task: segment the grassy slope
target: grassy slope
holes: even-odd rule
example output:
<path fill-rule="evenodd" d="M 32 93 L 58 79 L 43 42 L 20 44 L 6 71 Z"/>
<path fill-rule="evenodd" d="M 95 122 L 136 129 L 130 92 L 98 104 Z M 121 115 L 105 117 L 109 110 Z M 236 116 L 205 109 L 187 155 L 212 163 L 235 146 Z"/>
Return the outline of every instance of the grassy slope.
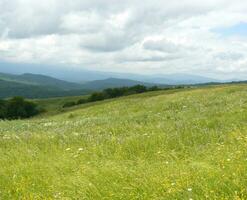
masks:
<path fill-rule="evenodd" d="M 78 110 L 44 118 L 21 121 L 0 122 L 0 199 L 121 199 L 247 199 L 247 128 L 247 85 L 231 86 L 178 92 L 170 94 L 166 92 L 158 92 L 122 98 L 117 100 L 102 102 L 98 105 L 82 107 Z"/>
<path fill-rule="evenodd" d="M 38 99 L 32 100 L 36 103 L 41 107 L 44 109 L 45 109 L 45 113 L 44 113 L 40 116 L 42 117 L 49 115 L 52 115 L 59 114 L 68 110 L 63 108 L 63 105 L 68 102 L 76 102 L 80 99 L 86 98 L 89 96 L 87 95 L 82 95 L 84 96 L 80 96 L 64 97 L 53 98 L 43 99 Z M 71 109 L 77 109 L 77 107 L 73 108 Z M 40 117 L 39 115 L 38 117 Z"/>

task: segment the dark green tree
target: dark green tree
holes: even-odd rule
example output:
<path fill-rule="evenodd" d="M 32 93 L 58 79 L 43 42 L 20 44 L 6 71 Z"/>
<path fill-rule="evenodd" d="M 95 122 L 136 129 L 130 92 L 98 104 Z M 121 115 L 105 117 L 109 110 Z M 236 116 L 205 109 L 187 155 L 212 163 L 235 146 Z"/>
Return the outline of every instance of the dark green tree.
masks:
<path fill-rule="evenodd" d="M 6 117 L 6 101 L 4 100 L 0 100 L 0 119 L 5 119 Z"/>
<path fill-rule="evenodd" d="M 28 101 L 25 101 L 23 97 L 13 97 L 13 98 L 7 101 L 6 108 L 6 118 L 11 119 L 17 119 L 28 118 L 33 116 L 39 113 L 39 111 L 36 104 Z"/>

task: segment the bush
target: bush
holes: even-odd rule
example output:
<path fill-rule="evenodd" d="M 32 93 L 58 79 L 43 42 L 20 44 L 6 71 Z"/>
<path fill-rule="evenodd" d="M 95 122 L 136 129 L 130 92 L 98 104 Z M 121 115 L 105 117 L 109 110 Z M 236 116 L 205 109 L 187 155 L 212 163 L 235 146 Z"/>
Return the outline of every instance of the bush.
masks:
<path fill-rule="evenodd" d="M 153 86 L 149 88 L 149 91 L 157 91 L 161 89 L 157 86 Z"/>
<path fill-rule="evenodd" d="M 107 98 L 114 98 L 126 95 L 126 94 L 128 90 L 128 89 L 127 87 L 124 87 L 120 88 L 112 88 L 106 89 L 103 91 L 105 94 Z"/>
<path fill-rule="evenodd" d="M 104 93 L 100 92 L 96 92 L 94 93 L 89 97 L 88 101 L 91 102 L 100 101 L 105 99 L 106 97 L 106 95 Z"/>
<path fill-rule="evenodd" d="M 88 102 L 88 100 L 86 99 L 80 99 L 77 101 L 77 105 L 84 104 Z"/>
<path fill-rule="evenodd" d="M 76 103 L 74 102 L 66 102 L 63 106 L 63 108 L 72 107 L 76 105 Z"/>
<path fill-rule="evenodd" d="M 24 98 L 20 97 L 14 97 L 11 99 L 6 101 L 4 100 L 0 100 L 0 119 L 19 119 L 28 118 L 36 115 L 39 113 L 39 109 L 38 109 L 36 104 L 35 103 L 24 100 Z"/>
<path fill-rule="evenodd" d="M 102 91 L 104 92 L 96 92 L 92 94 L 86 99 L 81 99 L 76 102 L 68 102 L 63 105 L 63 108 L 70 107 L 77 105 L 84 104 L 90 102 L 101 101 L 107 99 L 115 98 L 123 96 L 131 95 L 132 94 L 143 93 L 149 91 L 154 91 L 159 90 L 161 89 L 156 86 L 152 87 L 148 89 L 148 88 L 142 85 L 138 85 L 130 87 L 113 88 L 109 88 Z"/>
<path fill-rule="evenodd" d="M 6 105 L 6 101 L 2 100 L 0 100 L 0 119 L 2 119 L 6 118 L 6 110 L 7 112 Z"/>
<path fill-rule="evenodd" d="M 147 87 L 146 87 L 142 85 L 137 85 L 132 87 L 131 88 L 130 86 L 129 91 L 132 91 L 136 93 L 142 93 L 147 91 Z"/>

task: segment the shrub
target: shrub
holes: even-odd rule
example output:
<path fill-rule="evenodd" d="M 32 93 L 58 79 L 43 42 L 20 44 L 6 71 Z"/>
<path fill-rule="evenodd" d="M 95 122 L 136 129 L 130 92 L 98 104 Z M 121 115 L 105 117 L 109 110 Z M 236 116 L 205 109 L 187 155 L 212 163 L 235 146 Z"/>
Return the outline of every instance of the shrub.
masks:
<path fill-rule="evenodd" d="M 149 91 L 154 91 L 159 90 L 161 89 L 157 87 L 159 86 L 155 86 L 148 89 L 148 88 L 142 85 L 138 85 L 130 87 L 113 88 L 109 88 L 102 91 L 104 92 L 96 92 L 90 95 L 88 98 L 80 99 L 75 103 L 76 102 L 68 102 L 63 105 L 63 108 L 70 107 L 90 102 L 101 101 L 106 99 L 115 98 L 123 96 L 131 95 L 132 94 L 143 93 Z"/>
<path fill-rule="evenodd" d="M 0 100 L 0 119 L 19 119 L 28 118 L 36 115 L 39 113 L 39 109 L 38 109 L 36 104 L 35 103 L 24 100 L 24 98 L 20 97 L 13 97 L 12 99 L 8 100 Z"/>
<path fill-rule="evenodd" d="M 120 88 L 112 88 L 106 89 L 103 91 L 105 94 L 107 98 L 114 98 L 126 95 L 126 94 L 128 90 L 128 89 L 127 87 L 124 87 Z"/>
<path fill-rule="evenodd" d="M 130 86 L 129 91 L 132 91 L 136 93 L 142 93 L 147 91 L 147 87 L 146 87 L 142 85 L 137 85 L 132 87 L 131 88 Z"/>
<path fill-rule="evenodd" d="M 157 91 L 161 89 L 157 86 L 153 86 L 149 88 L 149 91 Z"/>
<path fill-rule="evenodd" d="M 63 106 L 63 108 L 72 107 L 76 105 L 76 103 L 74 102 L 66 102 Z"/>
<path fill-rule="evenodd" d="M 106 95 L 104 93 L 100 92 L 96 92 L 94 93 L 89 97 L 88 101 L 91 102 L 100 101 L 105 99 L 106 97 Z"/>
<path fill-rule="evenodd" d="M 84 104 L 88 102 L 88 100 L 86 99 L 80 99 L 77 101 L 77 105 Z"/>
<path fill-rule="evenodd" d="M 6 107 L 6 101 L 2 100 L 0 100 L 0 119 L 2 119 L 6 118 L 6 110 L 7 112 Z"/>

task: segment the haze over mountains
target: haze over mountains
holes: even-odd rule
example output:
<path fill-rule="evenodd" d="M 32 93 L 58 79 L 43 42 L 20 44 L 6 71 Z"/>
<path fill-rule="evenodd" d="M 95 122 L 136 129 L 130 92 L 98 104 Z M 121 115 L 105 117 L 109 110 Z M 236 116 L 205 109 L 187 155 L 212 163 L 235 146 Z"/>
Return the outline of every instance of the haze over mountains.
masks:
<path fill-rule="evenodd" d="M 44 98 L 66 96 L 70 96 L 83 95 L 102 90 L 107 88 L 126 87 L 137 85 L 144 85 L 148 87 L 156 85 L 163 87 L 178 85 L 193 84 L 200 84 L 216 82 L 220 83 L 224 81 L 206 77 L 195 75 L 184 74 L 154 75 L 146 75 L 122 73 L 104 72 L 81 70 L 80 71 L 72 70 L 67 71 L 61 70 L 56 71 L 52 68 L 55 71 L 47 70 L 45 74 L 47 75 L 38 74 L 34 74 L 35 72 L 44 71 L 44 68 L 32 68 L 32 70 L 26 66 L 22 68 L 15 68 L 12 66 L 7 65 L 9 68 L 3 67 L 0 70 L 7 73 L 0 73 L 0 98 L 6 98 L 14 96 L 22 96 L 28 98 Z M 33 73 L 21 73 L 28 69 Z"/>
<path fill-rule="evenodd" d="M 144 82 L 150 82 L 150 83 L 174 85 L 175 84 L 192 84 L 212 82 L 224 82 L 224 80 L 218 80 L 214 78 L 209 78 L 205 76 L 194 75 L 182 73 L 166 74 L 152 74 L 146 75 L 131 73 L 126 73 L 106 72 L 90 70 L 74 68 L 72 67 L 49 65 L 20 63 L 0 62 L 0 72 L 14 74 L 23 74 L 27 73 L 37 74 L 41 74 L 53 77 L 61 80 L 65 80 L 71 82 L 79 82 L 79 83 L 97 80 L 101 80 L 110 78 L 125 79 L 129 79 Z"/>
<path fill-rule="evenodd" d="M 70 67 L 52 66 L 48 65 L 32 64 L 21 64 L 0 62 L 0 72 L 15 74 L 25 74 L 23 73 L 41 74 L 54 77 L 61 80 L 65 80 L 71 82 L 77 82 L 81 83 L 91 81 L 109 79 L 107 78 L 128 79 L 144 82 L 148 82 L 151 83 L 171 85 L 178 84 L 194 84 L 212 82 L 223 82 L 229 80 L 218 80 L 214 78 L 209 78 L 205 76 L 194 75 L 181 73 L 167 74 L 151 74 L 147 75 L 139 74 L 128 73 L 106 72 L 89 70 L 81 69 Z"/>
<path fill-rule="evenodd" d="M 50 97 L 71 96 L 81 95 L 88 94 L 94 91 L 99 91 L 108 88 L 121 87 L 128 86 L 132 86 L 140 84 L 150 87 L 156 84 L 154 84 L 137 81 L 126 79 L 122 79 L 110 78 L 102 80 L 92 81 L 84 83 L 77 83 L 60 80 L 55 78 L 43 75 L 26 73 L 27 74 L 16 75 L 12 74 L 0 73 L 0 98 L 6 98 L 14 96 L 22 96 L 28 98 L 46 98 Z"/>

